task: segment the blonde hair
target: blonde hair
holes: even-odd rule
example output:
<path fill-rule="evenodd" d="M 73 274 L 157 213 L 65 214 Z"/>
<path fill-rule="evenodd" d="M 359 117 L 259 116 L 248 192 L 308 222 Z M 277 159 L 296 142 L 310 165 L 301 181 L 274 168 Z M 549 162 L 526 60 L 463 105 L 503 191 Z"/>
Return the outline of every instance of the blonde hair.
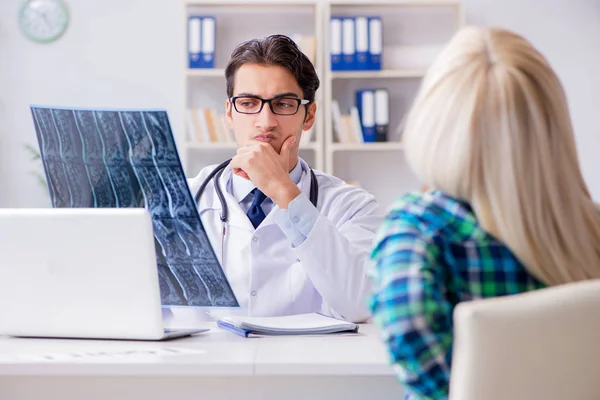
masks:
<path fill-rule="evenodd" d="M 547 285 L 553 285 L 593 278 L 600 278 L 600 216 L 587 189 L 580 170 L 565 93 L 559 80 L 544 57 L 524 38 L 508 30 L 468 27 L 457 33 L 427 73 L 406 122 L 404 136 L 407 161 L 425 185 L 440 190 L 469 203 L 483 228 L 506 245 L 532 274 Z"/>

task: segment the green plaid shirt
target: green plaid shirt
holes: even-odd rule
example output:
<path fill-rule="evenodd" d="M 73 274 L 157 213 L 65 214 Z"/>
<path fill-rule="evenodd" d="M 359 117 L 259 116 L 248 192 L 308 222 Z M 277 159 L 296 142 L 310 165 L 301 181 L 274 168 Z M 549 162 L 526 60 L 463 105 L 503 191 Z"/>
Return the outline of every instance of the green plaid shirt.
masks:
<path fill-rule="evenodd" d="M 456 200 L 438 191 L 411 193 L 404 196 L 391 208 L 377 235 L 371 257 L 373 261 L 374 292 L 370 304 L 375 322 L 381 330 L 392 361 L 409 399 L 448 399 L 451 360 L 452 356 L 453 309 L 459 302 L 520 293 L 542 288 L 542 284 L 530 275 L 508 248 L 482 229 L 468 204 Z"/>

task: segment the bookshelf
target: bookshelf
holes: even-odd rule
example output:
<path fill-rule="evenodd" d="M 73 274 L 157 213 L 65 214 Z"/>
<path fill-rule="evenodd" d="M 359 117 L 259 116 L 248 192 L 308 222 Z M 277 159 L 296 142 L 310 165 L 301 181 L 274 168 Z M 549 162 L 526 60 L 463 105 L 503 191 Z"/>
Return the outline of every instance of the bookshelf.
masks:
<path fill-rule="evenodd" d="M 375 195 L 385 209 L 400 195 L 406 191 L 418 189 L 422 186 L 411 171 L 405 159 L 401 138 L 402 122 L 415 96 L 427 69 L 446 43 L 464 23 L 464 10 L 462 1 L 392 0 L 372 0 L 368 1 L 346 0 L 330 0 L 323 4 L 323 18 L 326 25 L 332 17 L 354 17 L 377 16 L 382 18 L 383 34 L 382 69 L 377 71 L 331 71 L 330 62 L 325 63 L 323 84 L 326 97 L 324 114 L 325 118 L 325 170 L 329 173 L 359 185 Z M 356 91 L 361 89 L 387 89 L 389 96 L 389 121 L 387 142 L 363 143 L 340 142 L 334 131 L 332 103 L 335 99 L 342 114 L 348 114 L 350 107 L 355 105 Z M 324 33 L 325 49 L 329 50 L 330 30 L 325 28 Z M 330 56 L 327 50 L 324 56 Z"/>
<path fill-rule="evenodd" d="M 464 24 L 465 15 L 463 2 L 458 0 L 370 0 L 184 0 L 184 22 L 186 27 L 189 15 L 215 16 L 216 22 L 215 69 L 187 69 L 187 53 L 184 73 L 186 110 L 196 108 L 209 108 L 223 114 L 226 100 L 224 70 L 231 52 L 237 44 L 250 39 L 277 33 L 289 35 L 313 36 L 315 40 L 314 64 L 322 84 L 316 95 L 317 118 L 310 142 L 301 142 L 300 155 L 313 167 L 360 185 L 375 195 L 385 208 L 404 191 L 420 188 L 420 184 L 410 171 L 404 157 L 400 134 L 402 121 L 430 64 L 450 37 Z M 375 71 L 331 71 L 329 48 L 329 21 L 331 16 L 381 16 L 383 23 L 383 44 L 382 69 Z M 356 91 L 362 88 L 386 88 L 389 93 L 389 130 L 387 142 L 365 143 L 339 143 L 334 134 L 331 103 L 336 100 L 345 114 L 353 104 Z M 188 133 L 182 156 L 186 173 L 193 177 L 203 166 L 219 163 L 236 153 L 235 142 L 201 142 Z M 187 113 L 184 126 L 188 126 Z"/>

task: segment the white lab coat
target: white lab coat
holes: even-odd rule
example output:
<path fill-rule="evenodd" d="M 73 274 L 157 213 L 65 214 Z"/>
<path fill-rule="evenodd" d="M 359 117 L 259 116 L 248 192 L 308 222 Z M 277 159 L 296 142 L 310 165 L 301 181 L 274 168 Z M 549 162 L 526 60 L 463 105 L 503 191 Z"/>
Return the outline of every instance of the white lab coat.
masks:
<path fill-rule="evenodd" d="M 318 312 L 356 322 L 366 321 L 369 314 L 366 303 L 371 287 L 367 274 L 370 252 L 375 233 L 383 217 L 374 196 L 360 188 L 347 184 L 338 178 L 314 170 L 319 184 L 318 208 L 320 215 L 308 237 L 299 247 L 292 247 L 289 240 L 274 220 L 273 216 L 278 207 L 274 208 L 256 230 L 236 200 L 226 189 L 226 184 L 232 173 L 229 167 L 223 173 L 219 182 L 229 209 L 229 220 L 223 237 L 223 225 L 220 219 L 221 205 L 214 188 L 214 180 L 208 185 L 198 203 L 200 216 L 214 250 L 225 271 L 241 307 L 241 314 L 251 316 L 277 316 L 313 312 Z M 299 187 L 304 195 L 309 198 L 310 180 L 309 166 L 301 159 L 303 171 Z M 193 195 L 215 166 L 205 167 L 195 178 L 188 181 Z"/>

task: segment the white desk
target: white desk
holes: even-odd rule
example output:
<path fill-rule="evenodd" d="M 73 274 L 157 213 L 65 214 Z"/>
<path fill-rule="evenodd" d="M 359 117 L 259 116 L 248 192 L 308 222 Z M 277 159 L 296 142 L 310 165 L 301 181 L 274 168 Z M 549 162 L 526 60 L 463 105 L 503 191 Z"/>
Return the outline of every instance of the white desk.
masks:
<path fill-rule="evenodd" d="M 166 342 L 137 342 L 0 338 L 0 399 L 5 400 L 76 400 L 107 400 L 120 399 L 143 400 L 166 399 L 172 400 L 227 399 L 285 399 L 289 400 L 330 399 L 348 400 L 361 399 L 403 399 L 402 389 L 388 363 L 388 357 L 373 326 L 361 325 L 361 333 L 357 335 L 316 336 L 308 337 L 269 337 L 246 339 L 220 329 L 213 325 L 211 331 L 197 336 Z M 44 354 L 64 355 L 72 352 L 98 354 L 105 352 L 119 353 L 129 350 L 145 350 L 177 349 L 193 351 L 197 353 L 164 356 L 148 354 L 118 357 L 88 357 L 79 361 L 43 361 L 34 359 Z"/>

